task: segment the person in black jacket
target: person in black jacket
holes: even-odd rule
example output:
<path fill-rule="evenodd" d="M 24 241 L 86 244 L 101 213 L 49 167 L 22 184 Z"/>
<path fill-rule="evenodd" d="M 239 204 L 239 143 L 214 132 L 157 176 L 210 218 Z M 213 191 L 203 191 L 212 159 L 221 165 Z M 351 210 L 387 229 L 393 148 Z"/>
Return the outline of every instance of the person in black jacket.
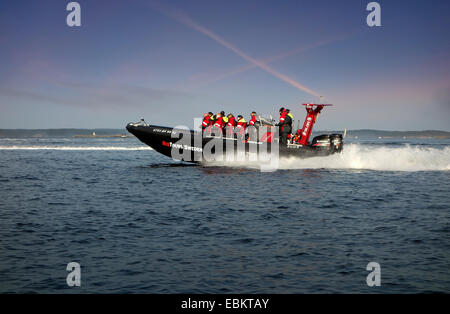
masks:
<path fill-rule="evenodd" d="M 288 136 L 292 131 L 292 119 L 286 110 L 287 109 L 281 108 L 280 111 L 280 122 L 277 124 L 280 128 L 280 140 L 281 144 L 287 145 L 287 140 Z"/>

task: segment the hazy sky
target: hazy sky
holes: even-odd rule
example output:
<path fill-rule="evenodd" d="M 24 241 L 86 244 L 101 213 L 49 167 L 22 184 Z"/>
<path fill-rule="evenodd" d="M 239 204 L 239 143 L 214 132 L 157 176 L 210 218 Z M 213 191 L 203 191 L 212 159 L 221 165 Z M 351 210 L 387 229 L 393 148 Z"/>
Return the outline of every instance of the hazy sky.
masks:
<path fill-rule="evenodd" d="M 204 0 L 153 1 L 149 0 L 80 0 L 82 27 L 69 27 L 66 23 L 68 1 L 60 0 L 0 1 L 0 128 L 119 128 L 144 116 L 148 123 L 171 126 L 183 124 L 192 125 L 192 119 L 207 111 L 225 111 L 248 116 L 251 111 L 276 115 L 280 106 L 288 106 L 294 113 L 296 119 L 304 119 L 304 111 L 300 103 L 318 101 L 317 94 L 336 106 L 327 109 L 318 121 L 317 129 L 366 128 L 396 130 L 450 129 L 450 0 L 380 0 L 382 26 L 370 28 L 366 23 L 368 0 Z"/>

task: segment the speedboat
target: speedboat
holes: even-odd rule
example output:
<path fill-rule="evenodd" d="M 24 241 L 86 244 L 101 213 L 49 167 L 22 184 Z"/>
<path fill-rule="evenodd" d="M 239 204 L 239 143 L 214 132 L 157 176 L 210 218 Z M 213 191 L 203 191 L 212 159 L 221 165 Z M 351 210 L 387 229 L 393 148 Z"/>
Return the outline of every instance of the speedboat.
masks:
<path fill-rule="evenodd" d="M 232 136 L 192 130 L 181 128 L 174 128 L 148 124 L 142 119 L 137 123 L 128 123 L 126 129 L 144 143 L 156 151 L 175 160 L 190 162 L 205 162 L 225 156 L 237 156 L 246 157 L 262 154 L 277 154 L 277 156 L 306 158 L 329 155 L 342 152 L 343 146 L 343 134 L 326 134 L 315 137 L 309 142 L 313 127 L 320 113 L 324 107 L 332 105 L 320 104 L 303 104 L 307 112 L 303 127 L 292 134 L 286 145 L 280 143 L 278 127 L 274 120 L 260 117 L 256 124 L 256 131 L 257 137 L 253 140 L 246 137 L 241 137 L 236 133 Z"/>

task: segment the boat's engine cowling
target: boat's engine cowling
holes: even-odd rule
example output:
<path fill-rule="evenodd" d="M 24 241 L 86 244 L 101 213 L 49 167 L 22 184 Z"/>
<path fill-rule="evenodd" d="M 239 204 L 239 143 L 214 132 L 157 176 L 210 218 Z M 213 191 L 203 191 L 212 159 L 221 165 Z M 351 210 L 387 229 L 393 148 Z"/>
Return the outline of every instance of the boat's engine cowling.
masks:
<path fill-rule="evenodd" d="M 310 145 L 316 149 L 323 150 L 330 150 L 331 146 L 331 136 L 329 135 L 322 135 L 314 137 Z"/>
<path fill-rule="evenodd" d="M 330 136 L 331 140 L 331 146 L 335 153 L 336 152 L 341 152 L 343 147 L 343 136 L 340 134 L 333 134 Z"/>

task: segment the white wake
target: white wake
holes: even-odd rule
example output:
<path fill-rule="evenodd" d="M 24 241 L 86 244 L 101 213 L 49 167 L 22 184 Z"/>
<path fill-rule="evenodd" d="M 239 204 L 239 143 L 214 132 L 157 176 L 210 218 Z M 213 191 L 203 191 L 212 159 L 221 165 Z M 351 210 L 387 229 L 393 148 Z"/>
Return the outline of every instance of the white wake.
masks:
<path fill-rule="evenodd" d="M 317 157 L 305 159 L 293 158 L 280 158 L 279 169 L 357 169 L 387 171 L 441 171 L 450 170 L 450 147 L 436 148 L 421 146 L 414 146 L 406 145 L 402 147 L 376 146 L 371 146 L 356 144 L 346 144 L 341 154 L 336 154 L 325 157 Z"/>
<path fill-rule="evenodd" d="M 446 171 L 450 170 L 450 146 L 446 146 L 441 148 L 422 146 L 415 146 L 405 145 L 401 147 L 378 146 L 355 144 L 346 144 L 342 153 L 324 157 L 316 157 L 303 159 L 294 157 L 286 158 L 280 158 L 279 162 L 276 166 L 277 169 L 344 169 L 367 170 L 390 171 Z M 112 146 L 51 146 L 37 145 L 33 146 L 17 145 L 0 146 L 0 150 L 49 150 L 72 151 L 128 151 L 153 150 L 147 146 L 130 147 Z M 225 162 L 217 163 L 208 164 L 214 166 L 244 167 L 256 169 L 262 166 L 257 162 Z"/>
<path fill-rule="evenodd" d="M 405 145 L 401 147 L 397 147 L 354 144 L 346 144 L 342 152 L 324 157 L 303 158 L 293 157 L 280 157 L 277 165 L 271 164 L 272 171 L 287 169 L 335 169 L 358 170 L 395 171 L 446 171 L 450 170 L 450 146 L 446 146 L 442 148 L 436 148 L 424 146 L 415 146 Z M 224 166 L 228 167 L 258 169 L 264 171 L 268 165 L 257 161 L 224 161 L 206 163 L 207 166 Z"/>

